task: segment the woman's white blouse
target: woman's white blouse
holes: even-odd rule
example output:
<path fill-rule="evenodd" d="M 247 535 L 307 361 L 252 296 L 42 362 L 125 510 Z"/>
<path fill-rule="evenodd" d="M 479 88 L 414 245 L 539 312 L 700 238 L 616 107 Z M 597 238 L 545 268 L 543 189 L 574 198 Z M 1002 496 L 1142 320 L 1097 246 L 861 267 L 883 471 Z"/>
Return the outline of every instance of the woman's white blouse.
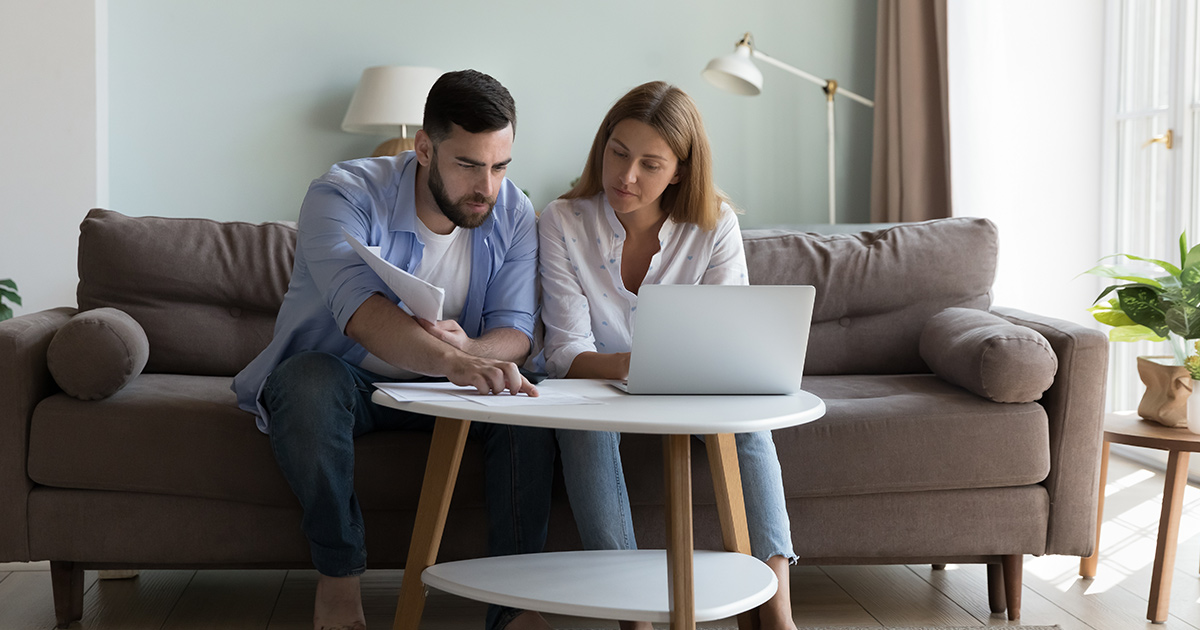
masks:
<path fill-rule="evenodd" d="M 547 206 L 538 219 L 540 273 L 546 370 L 553 379 L 563 377 L 580 352 L 614 353 L 630 351 L 638 296 L 625 288 L 620 274 L 625 231 L 603 193 L 588 199 L 555 200 Z M 669 217 L 659 231 L 660 251 L 653 256 L 643 284 L 748 284 L 744 247 L 736 215 L 727 204 L 722 204 L 717 228 L 708 232 L 688 223 L 674 223 Z"/>

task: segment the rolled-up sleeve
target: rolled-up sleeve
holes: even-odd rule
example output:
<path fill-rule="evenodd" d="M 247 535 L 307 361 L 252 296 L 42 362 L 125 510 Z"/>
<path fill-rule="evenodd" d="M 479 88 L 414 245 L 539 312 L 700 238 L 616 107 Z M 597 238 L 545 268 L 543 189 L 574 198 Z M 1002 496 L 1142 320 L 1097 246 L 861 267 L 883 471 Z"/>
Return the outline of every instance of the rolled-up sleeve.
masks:
<path fill-rule="evenodd" d="M 352 191 L 318 179 L 311 185 L 302 204 L 299 218 L 297 248 L 302 251 L 314 283 L 343 333 L 350 318 L 368 297 L 379 292 L 395 303 L 396 297 L 379 277 L 346 242 L 343 230 L 365 244 L 372 244 L 371 226 L 376 223 L 366 208 L 370 207 L 367 198 L 356 198 Z"/>
<path fill-rule="evenodd" d="M 538 246 L 536 230 L 536 218 L 530 203 L 522 194 L 520 209 L 513 214 L 514 221 L 512 235 L 502 262 L 488 285 L 484 301 L 482 320 L 483 333 L 502 328 L 512 328 L 522 332 L 529 338 L 532 348 L 534 323 L 537 304 L 537 280 Z"/>
<path fill-rule="evenodd" d="M 557 211 L 552 207 L 544 211 L 538 222 L 538 233 L 540 248 L 540 277 L 542 296 L 542 318 L 545 330 L 544 347 L 547 371 L 553 379 L 565 376 L 576 357 L 583 352 L 596 352 L 596 347 L 591 328 L 590 313 L 587 298 L 567 256 L 565 238 Z"/>

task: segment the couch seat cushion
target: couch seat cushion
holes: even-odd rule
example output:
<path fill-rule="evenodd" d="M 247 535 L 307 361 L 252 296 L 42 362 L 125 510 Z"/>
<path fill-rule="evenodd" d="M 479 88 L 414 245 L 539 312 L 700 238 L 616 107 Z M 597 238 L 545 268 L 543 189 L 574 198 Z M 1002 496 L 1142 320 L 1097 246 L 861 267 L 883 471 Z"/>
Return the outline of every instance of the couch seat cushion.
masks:
<path fill-rule="evenodd" d="M 299 506 L 277 466 L 266 435 L 257 430 L 253 416 L 238 409 L 229 378 L 144 373 L 114 395 L 101 401 L 81 401 L 60 393 L 43 400 L 35 410 L 30 433 L 29 476 L 38 484 L 64 488 L 146 492 L 227 500 L 264 505 Z M 428 433 L 398 431 L 371 433 L 356 440 L 356 491 L 364 509 L 416 509 L 429 443 Z M 455 497 L 455 506 L 482 506 L 481 448 L 475 442 L 468 442 Z"/>
<path fill-rule="evenodd" d="M 930 374 L 888 375 L 804 376 L 803 388 L 821 397 L 827 405 L 827 414 L 815 422 L 773 432 L 780 459 L 788 498 L 1018 486 L 1038 483 L 1046 477 L 1050 468 L 1048 419 L 1039 403 L 1010 404 L 991 402 Z"/>

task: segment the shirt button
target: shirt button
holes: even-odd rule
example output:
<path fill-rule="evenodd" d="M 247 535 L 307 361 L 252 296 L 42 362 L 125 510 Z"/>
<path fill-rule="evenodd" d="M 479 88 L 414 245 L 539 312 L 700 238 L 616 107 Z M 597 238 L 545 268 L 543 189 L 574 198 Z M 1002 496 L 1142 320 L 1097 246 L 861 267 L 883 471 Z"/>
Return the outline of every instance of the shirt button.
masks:
<path fill-rule="evenodd" d="M 839 325 L 844 328 L 848 328 L 850 324 L 850 318 L 847 317 L 843 317 L 839 319 Z"/>

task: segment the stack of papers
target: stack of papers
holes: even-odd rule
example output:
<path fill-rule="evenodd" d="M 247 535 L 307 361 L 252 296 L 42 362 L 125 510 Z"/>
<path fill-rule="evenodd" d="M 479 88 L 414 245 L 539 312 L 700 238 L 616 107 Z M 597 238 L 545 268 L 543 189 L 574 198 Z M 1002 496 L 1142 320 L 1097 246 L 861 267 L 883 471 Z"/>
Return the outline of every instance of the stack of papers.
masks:
<path fill-rule="evenodd" d="M 580 395 L 561 392 L 539 392 L 539 397 L 531 397 L 525 394 L 513 395 L 507 393 L 497 394 L 481 394 L 474 388 L 462 387 L 446 382 L 402 382 L 398 383 L 374 383 L 375 387 L 390 397 L 401 402 L 456 402 L 467 401 L 487 406 L 564 405 L 601 404 L 597 401 Z"/>
<path fill-rule="evenodd" d="M 397 267 L 383 258 L 379 247 L 365 245 L 343 229 L 344 238 L 368 265 L 401 300 L 401 307 L 409 314 L 431 322 L 441 321 L 443 316 L 443 304 L 445 291 Z"/>

